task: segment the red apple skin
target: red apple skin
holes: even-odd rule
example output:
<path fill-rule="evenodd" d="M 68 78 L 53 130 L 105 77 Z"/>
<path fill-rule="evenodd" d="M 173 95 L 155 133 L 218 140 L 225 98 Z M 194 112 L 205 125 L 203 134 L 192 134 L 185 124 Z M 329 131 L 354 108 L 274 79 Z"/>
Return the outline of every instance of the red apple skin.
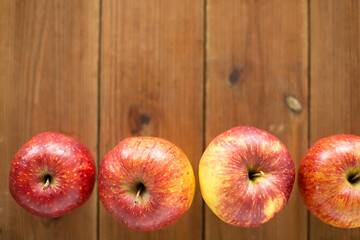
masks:
<path fill-rule="evenodd" d="M 296 172 L 293 160 L 287 149 L 276 137 L 265 131 L 253 127 L 243 126 L 238 126 L 222 133 L 213 139 L 205 151 L 200 161 L 199 168 L 199 178 L 201 193 L 206 203 L 213 213 L 226 223 L 240 227 L 257 227 L 267 222 L 275 216 L 286 204 L 290 195 L 294 182 Z M 256 169 L 259 176 L 252 180 L 248 173 Z"/>
<path fill-rule="evenodd" d="M 52 132 L 46 132 L 35 136 L 23 146 L 15 156 L 11 164 L 9 182 L 10 193 L 18 204 L 31 213 L 44 218 L 54 218 L 59 217 L 72 211 L 84 204 L 91 194 L 95 180 L 96 169 L 94 160 L 90 152 L 85 145 L 75 139 L 60 133 Z M 52 176 L 50 184 L 44 189 L 44 176 L 48 174 Z"/>
<path fill-rule="evenodd" d="M 347 180 L 350 175 L 354 176 L 360 172 L 360 137 L 352 135 L 337 135 L 321 139 L 314 144 L 307 152 L 300 163 L 299 172 L 299 186 L 301 194 L 305 204 L 312 214 L 324 222 L 333 226 L 343 228 L 355 228 L 360 227 L 360 181 L 352 184 Z"/>
<path fill-rule="evenodd" d="M 193 170 L 189 161 L 183 152 L 173 144 L 164 139 L 152 137 L 131 137 L 123 140 L 112 150 L 105 157 L 100 166 L 99 173 L 98 190 L 100 199 L 105 209 L 121 223 L 132 230 L 143 231 L 149 231 L 163 228 L 173 223 L 186 213 L 192 202 L 195 189 L 195 180 Z M 133 187 L 140 182 L 146 187 L 146 194 L 143 194 L 138 203 L 135 203 L 137 189 Z"/>

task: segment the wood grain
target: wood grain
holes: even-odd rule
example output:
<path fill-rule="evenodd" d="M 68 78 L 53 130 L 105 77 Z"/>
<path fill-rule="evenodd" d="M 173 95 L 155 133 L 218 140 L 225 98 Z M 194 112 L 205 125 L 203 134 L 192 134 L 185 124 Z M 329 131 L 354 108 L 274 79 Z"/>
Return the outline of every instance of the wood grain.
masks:
<path fill-rule="evenodd" d="M 161 1 L 103 0 L 102 5 L 101 66 L 101 85 L 100 154 L 103 158 L 117 143 L 126 137 L 141 135 L 148 135 L 162 137 L 174 143 L 183 150 L 190 160 L 196 174 L 198 162 L 202 154 L 203 114 L 202 110 L 203 104 L 203 2 L 187 0 L 181 1 L 173 1 L 169 0 Z M 202 203 L 198 186 L 193 203 L 188 213 L 177 222 L 167 228 L 153 232 L 138 232 L 127 229 L 118 222 L 100 205 L 100 239 L 201 239 L 202 219 Z"/>
<path fill-rule="evenodd" d="M 296 167 L 307 148 L 308 96 L 308 68 L 307 1 L 283 1 L 279 0 L 263 1 L 245 1 L 231 0 L 227 1 L 207 0 L 206 57 L 206 142 L 208 143 L 217 135 L 226 130 L 239 125 L 249 125 L 266 130 L 278 137 L 287 146 L 293 157 Z M 224 223 L 219 219 L 207 208 L 205 214 L 205 240 L 229 239 L 307 239 L 307 213 L 295 184 L 288 204 L 283 211 L 274 217 L 271 221 L 260 227 L 247 229 L 235 227 Z"/>
<path fill-rule="evenodd" d="M 0 239 L 39 239 L 96 239 L 96 211 L 97 201 L 95 192 L 84 206 L 72 213 L 57 219 L 42 219 L 32 215 L 17 205 L 10 195 L 8 188 L 8 180 L 10 165 L 13 157 L 21 146 L 36 134 L 45 131 L 58 131 L 79 139 L 88 146 L 96 158 L 97 130 L 97 78 L 99 14 L 99 2 L 83 0 L 79 1 L 62 0 L 56 1 L 39 0 L 19 1 L 5 0 L 0 2 L 0 110 L 1 114 L 0 123 L 0 217 Z"/>
<path fill-rule="evenodd" d="M 346 133 L 360 135 L 360 123 L 359 125 L 360 114 L 359 110 L 360 102 L 360 5 L 359 1 L 329 1 L 313 0 L 311 4 L 310 28 L 311 32 L 311 73 L 310 100 L 311 98 L 310 141 L 312 144 L 321 138 L 333 135 Z M 316 240 L 321 239 L 360 239 L 360 229 L 347 230 L 333 227 L 322 222 L 311 215 L 310 222 L 310 239 Z"/>

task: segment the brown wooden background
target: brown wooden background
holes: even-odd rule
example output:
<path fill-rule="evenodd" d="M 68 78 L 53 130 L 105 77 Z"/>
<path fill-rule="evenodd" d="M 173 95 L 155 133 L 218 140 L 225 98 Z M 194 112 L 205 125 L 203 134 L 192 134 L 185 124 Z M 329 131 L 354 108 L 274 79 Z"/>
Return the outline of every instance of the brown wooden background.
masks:
<path fill-rule="evenodd" d="M 95 188 L 91 198 L 84 206 L 72 213 L 57 219 L 47 220 L 33 216 L 19 207 L 11 197 L 8 188 L 8 177 L 11 160 L 20 147 L 33 136 L 44 131 L 59 131 L 79 139 L 88 146 L 99 163 L 106 153 L 124 138 L 133 135 L 151 135 L 166 138 L 181 147 L 191 160 L 197 178 L 197 165 L 205 146 L 219 133 L 237 125 L 251 125 L 268 131 L 280 138 L 292 153 L 297 167 L 308 146 L 323 137 L 343 133 L 360 134 L 360 1 L 353 0 L 116 0 L 0 0 L 0 239 L 74 239 L 78 240 L 113 239 L 185 239 L 189 240 L 272 239 L 316 240 L 321 239 L 360 239 L 360 229 L 344 230 L 325 225 L 306 211 L 296 184 L 286 208 L 266 225 L 252 229 L 237 228 L 223 223 L 204 205 L 197 185 L 195 198 L 190 210 L 183 218 L 166 229 L 152 232 L 134 232 L 123 227 L 107 213 L 99 202 Z"/>

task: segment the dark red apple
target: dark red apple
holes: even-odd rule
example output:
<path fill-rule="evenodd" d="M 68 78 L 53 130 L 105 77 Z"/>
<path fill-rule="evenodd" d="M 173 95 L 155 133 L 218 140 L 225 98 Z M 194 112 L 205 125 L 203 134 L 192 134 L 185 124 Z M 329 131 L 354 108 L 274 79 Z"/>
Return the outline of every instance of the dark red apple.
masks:
<path fill-rule="evenodd" d="M 195 182 L 194 175 L 191 164 L 184 153 L 175 145 L 161 138 L 149 137 L 131 137 L 123 140 L 112 150 L 107 154 L 100 165 L 98 190 L 100 199 L 105 209 L 121 223 L 131 229 L 143 231 L 155 230 L 163 228 L 173 223 L 186 213 L 192 202 L 195 189 Z"/>
<path fill-rule="evenodd" d="M 200 161 L 199 168 L 199 178 L 201 191 L 203 198 L 210 209 L 223 221 L 230 224 L 241 227 L 255 227 L 265 223 L 271 219 L 286 205 L 292 189 L 295 177 L 295 169 L 293 160 L 285 146 L 276 137 L 265 131 L 253 127 L 241 126 L 230 129 L 222 133 L 213 139 L 205 151 Z"/>
<path fill-rule="evenodd" d="M 79 141 L 63 134 L 52 132 L 45 132 L 34 137 L 21 148 L 14 158 L 11 165 L 9 181 L 9 186 L 10 192 L 18 204 L 28 211 L 38 216 L 46 218 L 56 218 L 72 211 L 84 204 L 91 194 L 95 180 L 95 163 L 91 154 L 87 147 Z"/>
<path fill-rule="evenodd" d="M 312 214 L 324 222 L 333 226 L 343 228 L 355 228 L 360 227 L 360 137 L 352 135 L 337 135 L 321 139 L 314 144 L 307 152 L 300 163 L 299 174 L 299 188 L 305 204 Z"/>

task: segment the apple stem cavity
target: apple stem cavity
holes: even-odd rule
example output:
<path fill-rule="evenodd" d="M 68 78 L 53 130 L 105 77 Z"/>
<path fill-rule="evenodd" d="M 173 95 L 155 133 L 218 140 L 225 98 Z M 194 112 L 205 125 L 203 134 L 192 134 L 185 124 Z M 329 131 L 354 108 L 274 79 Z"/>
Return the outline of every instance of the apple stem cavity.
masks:
<path fill-rule="evenodd" d="M 249 170 L 248 171 L 249 178 L 251 181 L 255 181 L 256 178 L 264 176 L 265 174 L 264 172 L 260 170 L 260 171 L 255 170 L 251 169 Z"/>
<path fill-rule="evenodd" d="M 360 173 L 355 174 L 357 175 L 351 176 L 348 180 L 349 182 L 353 184 L 357 183 L 360 179 L 359 180 L 360 176 Z"/>

